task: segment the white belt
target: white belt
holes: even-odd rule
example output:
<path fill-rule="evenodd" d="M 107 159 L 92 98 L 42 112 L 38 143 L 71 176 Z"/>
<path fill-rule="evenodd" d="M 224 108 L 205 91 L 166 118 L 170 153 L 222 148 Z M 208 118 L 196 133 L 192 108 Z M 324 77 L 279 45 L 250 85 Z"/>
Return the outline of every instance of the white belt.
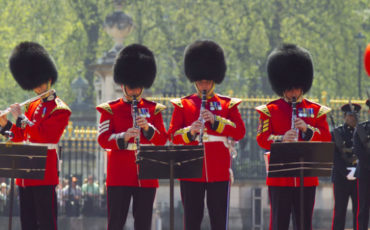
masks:
<path fill-rule="evenodd" d="M 218 136 L 206 134 L 204 134 L 203 138 L 203 142 L 222 142 L 227 143 L 227 138 L 224 136 Z"/>
<path fill-rule="evenodd" d="M 128 143 L 128 145 L 126 149 L 124 150 L 128 150 L 135 151 L 137 150 L 137 147 L 136 143 Z M 140 146 L 152 146 L 152 144 L 140 144 Z"/>
<path fill-rule="evenodd" d="M 210 135 L 206 133 L 205 133 L 203 137 L 203 141 L 204 143 L 207 142 L 223 142 L 223 143 L 226 148 L 229 148 L 229 146 L 228 142 L 227 137 L 223 136 L 220 136 Z M 198 134 L 197 140 L 199 141 L 199 136 Z"/>
<path fill-rule="evenodd" d="M 58 148 L 58 144 L 44 143 L 27 143 L 30 145 L 45 146 L 50 150 L 55 149 L 57 150 Z"/>

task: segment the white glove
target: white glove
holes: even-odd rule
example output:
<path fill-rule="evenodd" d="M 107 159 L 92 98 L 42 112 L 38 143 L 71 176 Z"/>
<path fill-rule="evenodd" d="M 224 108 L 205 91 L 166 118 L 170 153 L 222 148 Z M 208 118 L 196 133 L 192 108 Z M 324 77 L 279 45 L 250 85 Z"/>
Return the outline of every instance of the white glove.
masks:
<path fill-rule="evenodd" d="M 268 158 L 270 154 L 270 152 L 266 152 L 265 154 L 264 152 L 264 158 L 266 170 L 267 175 L 268 173 L 269 166 L 269 162 Z"/>
<path fill-rule="evenodd" d="M 347 170 L 351 171 L 346 175 L 348 176 L 346 176 L 348 180 L 354 180 L 357 178 L 355 177 L 354 176 L 356 169 L 355 167 L 347 167 Z"/>

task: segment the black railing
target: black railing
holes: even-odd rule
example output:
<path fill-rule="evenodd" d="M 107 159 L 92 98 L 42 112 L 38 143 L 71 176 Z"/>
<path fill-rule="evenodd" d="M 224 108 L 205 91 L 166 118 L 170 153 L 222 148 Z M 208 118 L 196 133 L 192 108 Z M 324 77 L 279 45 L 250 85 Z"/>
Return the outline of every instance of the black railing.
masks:
<path fill-rule="evenodd" d="M 58 194 L 59 214 L 76 215 L 105 215 L 106 203 L 105 187 L 106 165 L 106 155 L 97 142 L 97 132 L 96 127 L 79 127 L 69 124 L 64 133 L 59 144 L 61 148 L 60 154 L 61 166 L 59 170 L 60 182 L 57 189 Z M 237 147 L 238 154 L 233 160 L 233 167 L 234 178 L 236 181 L 265 179 L 266 174 L 263 156 L 264 150 L 260 148 L 255 140 L 259 116 L 254 108 L 259 105 L 268 103 L 272 98 L 244 98 L 242 103 L 239 106 L 239 110 L 245 123 L 246 130 L 246 134 L 244 138 L 238 142 Z M 169 97 L 149 98 L 149 99 L 166 105 L 167 109 L 161 112 L 167 129 L 171 119 L 173 108 Z M 332 100 L 327 105 L 332 108 L 332 114 L 337 125 L 341 124 L 343 120 L 343 115 L 340 110 L 340 106 L 348 102 L 347 98 L 346 99 Z M 87 185 L 86 181 L 89 176 L 93 176 L 94 187 L 98 187 L 98 191 L 94 191 L 90 196 L 83 192 Z M 364 100 L 352 100 L 353 103 L 360 103 L 363 107 L 360 116 L 360 120 L 367 120 L 367 107 Z M 96 209 L 93 213 L 89 212 L 90 208 L 86 208 L 87 205 Z M 0 215 L 1 213 L 1 206 L 6 205 L 7 201 L 0 202 Z M 8 179 L 2 179 L 0 182 L 6 183 L 8 188 Z"/>

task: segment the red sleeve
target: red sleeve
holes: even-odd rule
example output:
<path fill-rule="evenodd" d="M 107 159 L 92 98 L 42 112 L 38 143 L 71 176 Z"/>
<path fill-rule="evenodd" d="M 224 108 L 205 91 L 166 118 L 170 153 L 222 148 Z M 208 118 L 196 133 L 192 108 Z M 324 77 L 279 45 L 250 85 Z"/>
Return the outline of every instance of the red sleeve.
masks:
<path fill-rule="evenodd" d="M 115 139 L 113 135 L 117 133 L 114 133 L 114 127 L 112 126 L 112 122 L 113 114 L 111 114 L 102 110 L 98 109 L 98 110 L 101 114 L 101 116 L 98 129 L 98 142 L 103 149 L 115 149 L 115 150 L 119 149 L 116 138 Z"/>
<path fill-rule="evenodd" d="M 57 143 L 62 135 L 65 128 L 68 124 L 68 121 L 71 114 L 70 110 L 60 109 L 50 114 L 47 118 L 43 119 L 36 122 L 32 126 L 28 126 L 24 129 L 19 128 L 15 125 L 12 126 L 11 131 L 14 135 L 12 141 L 17 142 L 25 140 L 25 133 L 44 141 L 46 143 Z"/>
<path fill-rule="evenodd" d="M 215 131 L 223 136 L 232 137 L 233 139 L 238 141 L 244 137 L 246 132 L 245 125 L 241 117 L 241 115 L 237 107 L 239 103 L 238 103 L 231 108 L 226 119 L 220 116 L 216 116 L 216 121 L 218 121 L 218 126 Z"/>
<path fill-rule="evenodd" d="M 190 132 L 190 126 L 185 127 L 184 120 L 185 113 L 184 109 L 174 104 L 174 109 L 171 120 L 169 128 L 168 133 L 170 139 L 174 144 L 178 144 L 195 145 L 199 142 L 193 141 L 189 140 L 188 135 L 189 130 Z"/>
<path fill-rule="evenodd" d="M 14 124 L 13 124 L 10 130 L 12 133 L 13 135 L 13 139 L 12 137 L 11 141 L 16 142 L 21 142 L 25 140 L 26 140 L 25 135 L 25 129 L 23 129 L 19 127 L 18 127 Z"/>
<path fill-rule="evenodd" d="M 271 146 L 271 145 L 274 141 L 274 138 L 269 138 L 271 137 L 275 137 L 272 133 L 271 122 L 271 121 L 270 117 L 263 113 L 259 111 L 258 111 L 260 115 L 258 128 L 257 132 L 257 136 L 256 138 L 257 142 L 261 148 L 268 150 L 270 150 Z M 278 139 L 280 136 L 276 136 Z"/>
<path fill-rule="evenodd" d="M 326 115 L 323 115 L 318 118 L 314 127 L 312 126 L 307 127 L 312 130 L 313 128 L 313 136 L 311 140 L 312 141 L 321 141 L 330 142 L 332 138 L 331 139 L 331 134 L 329 130 L 329 127 L 327 122 Z"/>

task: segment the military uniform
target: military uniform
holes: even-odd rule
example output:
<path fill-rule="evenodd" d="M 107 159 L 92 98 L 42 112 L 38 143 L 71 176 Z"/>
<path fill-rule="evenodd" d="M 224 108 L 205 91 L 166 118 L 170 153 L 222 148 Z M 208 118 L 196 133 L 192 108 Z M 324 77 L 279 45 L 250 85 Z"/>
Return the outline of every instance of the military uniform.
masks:
<path fill-rule="evenodd" d="M 12 135 L 12 141 L 16 142 L 20 142 L 24 141 L 30 143 L 47 146 L 48 148 L 46 163 L 46 169 L 44 179 L 40 180 L 26 179 L 17 179 L 16 183 L 19 187 L 21 218 L 21 225 L 23 230 L 31 229 L 29 230 L 39 229 L 44 230 L 57 229 L 57 201 L 55 188 L 58 183 L 58 142 L 68 124 L 71 111 L 67 105 L 58 97 L 54 93 L 45 98 L 37 100 L 26 105 L 24 116 L 19 116 L 15 125 L 9 121 L 2 129 L 1 133 L 7 135 L 8 130 Z M 56 80 L 58 76 L 53 62 L 42 46 L 35 43 L 29 42 L 24 42 L 17 46 L 14 50 L 10 59 L 10 66 L 13 76 L 23 89 L 30 90 L 48 82 L 50 80 L 52 85 Z"/>
<path fill-rule="evenodd" d="M 180 184 L 181 196 L 184 208 L 184 228 L 188 230 L 196 230 L 200 229 L 204 211 L 204 201 L 206 193 L 207 195 L 207 205 L 212 229 L 227 229 L 228 205 L 230 182 L 231 158 L 229 149 L 231 144 L 229 138 L 236 140 L 242 139 L 245 134 L 245 126 L 238 109 L 238 105 L 242 102 L 240 99 L 232 98 L 213 93 L 213 88 L 207 94 L 206 104 L 204 109 L 209 110 L 214 115 L 214 121 L 213 125 L 209 122 L 205 122 L 203 139 L 204 149 L 203 171 L 201 178 L 187 179 L 181 180 Z M 226 69 L 226 64 L 223 57 L 223 51 L 215 42 L 204 40 L 206 41 L 196 41 L 187 48 L 185 54 L 185 72 L 190 81 L 210 80 L 218 84 L 223 80 Z M 190 133 L 190 128 L 193 122 L 197 121 L 200 116 L 200 112 L 202 100 L 199 93 L 193 94 L 185 97 L 172 100 L 174 108 L 168 133 L 171 139 L 174 144 L 190 145 L 199 145 L 199 133 L 194 136 Z M 208 59 L 208 54 L 212 57 Z M 213 70 L 214 74 L 210 74 Z"/>
<path fill-rule="evenodd" d="M 313 77 L 313 67 L 311 58 L 307 50 L 295 45 L 286 44 L 276 49 L 269 55 L 267 64 L 269 80 L 273 89 L 281 98 L 273 101 L 267 104 L 255 107 L 260 116 L 256 139 L 260 147 L 269 152 L 272 143 L 277 142 L 282 142 L 286 132 L 292 129 L 292 105 L 285 96 L 285 91 L 293 89 L 301 89 L 303 94 L 309 90 L 311 86 Z M 269 196 L 271 204 L 270 221 L 270 230 L 287 230 L 289 226 L 291 213 L 293 217 L 293 225 L 294 229 L 300 229 L 300 178 L 296 177 L 282 177 L 278 178 L 267 177 L 266 183 L 269 189 Z M 298 136 L 298 141 L 330 141 L 331 137 L 326 119 L 326 115 L 331 109 L 303 98 L 299 97 L 296 104 L 296 117 L 301 119 L 306 123 L 307 127 L 306 133 L 299 131 Z M 318 177 L 304 177 L 304 223 L 305 229 L 311 229 L 316 187 L 318 184 Z M 300 65 L 300 69 L 295 67 Z"/>
<path fill-rule="evenodd" d="M 241 99 L 226 97 L 215 93 L 211 98 L 207 99 L 206 105 L 206 109 L 210 110 L 215 116 L 216 123 L 212 126 L 209 122 L 205 123 L 205 133 L 203 139 L 205 147 L 205 158 L 203 162 L 203 173 L 201 178 L 187 179 L 183 179 L 189 181 L 206 182 L 229 181 L 230 175 L 229 170 L 231 166 L 230 158 L 229 145 L 227 137 L 231 137 L 236 140 L 241 139 L 245 134 L 245 127 L 237 107 L 241 103 Z M 192 145 L 198 145 L 199 143 L 197 139 L 193 140 L 189 132 L 189 127 L 194 121 L 198 119 L 201 105 L 201 98 L 196 94 L 191 95 L 180 99 L 171 100 L 175 108 L 172 117 L 169 130 L 169 134 L 173 143 L 175 144 Z"/>
<path fill-rule="evenodd" d="M 101 147 L 107 150 L 107 176 L 106 180 L 108 205 L 108 230 L 122 230 L 125 224 L 131 200 L 133 200 L 134 229 L 147 230 L 151 229 L 151 222 L 155 195 L 158 184 L 158 180 L 139 180 L 138 176 L 140 169 L 136 162 L 137 148 L 136 138 L 132 138 L 125 142 L 124 139 L 125 132 L 134 125 L 133 118 L 133 106 L 131 98 L 127 94 L 122 98 L 99 105 L 97 109 L 101 114 L 99 127 L 98 140 Z M 118 56 L 114 68 L 115 83 L 132 88 L 149 88 L 153 83 L 155 76 L 155 61 L 152 52 L 144 46 L 133 44 L 123 49 Z M 140 130 L 140 145 L 164 145 L 167 140 L 167 134 L 164 125 L 161 113 L 166 106 L 138 97 L 137 107 L 139 113 L 135 115 L 145 117 L 150 128 L 146 131 Z"/>
<path fill-rule="evenodd" d="M 345 228 L 345 224 L 347 209 L 349 199 L 350 197 L 352 202 L 353 222 L 353 228 L 356 229 L 357 205 L 357 198 L 358 194 L 357 185 L 357 179 L 350 177 L 346 178 L 350 172 L 350 169 L 355 169 L 357 162 L 357 157 L 353 151 L 353 138 L 354 128 L 345 123 L 344 125 L 336 128 L 332 133 L 332 140 L 336 145 L 334 155 L 334 161 L 332 173 L 332 177 L 334 197 L 334 204 L 332 230 L 342 230 Z M 347 104 L 342 106 L 341 110 L 345 113 L 345 117 L 349 115 L 355 116 L 360 110 L 361 106 L 357 104 Z M 349 107 L 352 105 L 353 108 Z"/>
<path fill-rule="evenodd" d="M 158 180 L 138 180 L 138 166 L 136 163 L 136 145 L 133 138 L 126 145 L 117 140 L 117 134 L 125 131 L 133 126 L 133 120 L 131 112 L 132 103 L 126 102 L 121 98 L 120 99 L 99 105 L 97 109 L 101 114 L 98 139 L 99 144 L 105 149 L 109 149 L 108 154 L 107 176 L 106 181 L 107 186 L 122 186 L 145 187 L 158 187 Z M 165 109 L 165 106 L 158 103 L 152 102 L 142 98 L 138 104 L 139 111 L 141 111 L 141 116 L 145 116 L 151 125 L 150 131 L 146 132 L 141 132 L 140 141 L 140 145 L 165 145 L 167 138 L 161 113 L 161 111 Z"/>
<path fill-rule="evenodd" d="M 358 200 L 359 208 L 358 206 L 357 225 L 357 230 L 367 230 L 369 221 L 370 197 L 370 145 L 369 147 L 370 139 L 370 121 L 367 121 L 358 125 L 355 131 L 354 136 L 354 152 L 358 155 L 359 161 L 357 167 L 355 176 L 358 178 Z"/>

